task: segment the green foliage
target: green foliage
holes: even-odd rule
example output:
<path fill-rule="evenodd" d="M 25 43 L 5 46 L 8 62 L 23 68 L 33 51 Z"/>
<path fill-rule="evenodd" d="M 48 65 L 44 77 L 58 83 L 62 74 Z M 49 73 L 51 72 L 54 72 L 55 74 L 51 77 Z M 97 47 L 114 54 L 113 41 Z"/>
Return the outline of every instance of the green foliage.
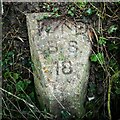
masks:
<path fill-rule="evenodd" d="M 119 67 L 117 61 L 113 58 L 109 60 L 109 67 L 113 69 L 114 71 L 118 71 L 119 69 Z"/>
<path fill-rule="evenodd" d="M 89 85 L 89 89 L 88 90 L 89 92 L 94 94 L 96 91 L 96 85 L 90 82 Z"/>
<path fill-rule="evenodd" d="M 68 15 L 72 16 L 73 17 L 74 16 L 74 12 L 75 8 L 74 7 L 70 7 L 68 10 Z"/>
<path fill-rule="evenodd" d="M 79 2 L 77 3 L 80 8 L 81 9 L 86 7 L 87 2 Z M 82 0 L 80 0 L 80 1 L 81 1 Z"/>
<path fill-rule="evenodd" d="M 68 16 L 69 15 L 73 17 L 74 15 L 73 11 L 69 10 L 68 12 Z"/>
<path fill-rule="evenodd" d="M 91 8 L 88 8 L 86 11 L 87 15 L 92 15 L 94 12 L 95 11 Z"/>
<path fill-rule="evenodd" d="M 13 65 L 13 61 L 12 63 L 13 59 L 14 55 L 15 55 L 15 51 L 13 50 L 14 51 L 9 51 L 5 54 L 3 54 L 2 58 L 3 56 L 2 66 L 3 68 L 8 69 L 7 66 L 9 65 Z"/>
<path fill-rule="evenodd" d="M 91 112 L 94 110 L 95 103 L 92 101 L 88 102 L 86 102 L 85 106 L 89 112 L 86 114 L 86 117 L 90 119 L 91 120 L 93 118 L 93 114 L 95 113 Z"/>
<path fill-rule="evenodd" d="M 58 7 L 54 7 L 52 13 L 51 11 L 51 15 L 53 15 L 55 17 L 59 17 L 60 16 L 59 12 L 59 8 Z"/>
<path fill-rule="evenodd" d="M 13 73 L 13 77 L 16 81 L 19 77 L 19 74 L 17 73 Z"/>
<path fill-rule="evenodd" d="M 106 44 L 106 40 L 108 40 L 104 37 L 99 37 L 99 39 L 98 43 L 101 45 L 105 45 Z"/>
<path fill-rule="evenodd" d="M 105 62 L 103 53 L 99 53 L 95 54 L 92 54 L 90 58 L 91 61 L 94 62 L 98 62 L 99 64 L 103 64 Z"/>
<path fill-rule="evenodd" d="M 108 44 L 108 48 L 111 52 L 112 51 L 114 50 L 115 52 L 118 48 L 118 46 L 117 46 L 115 41 L 112 42 Z"/>
<path fill-rule="evenodd" d="M 58 8 L 53 8 L 53 11 L 54 13 L 58 11 L 60 9 Z"/>
<path fill-rule="evenodd" d="M 61 112 L 62 120 L 68 120 L 71 114 L 67 111 L 63 110 Z"/>
<path fill-rule="evenodd" d="M 110 34 L 116 32 L 116 30 L 119 28 L 115 25 L 113 25 L 111 26 L 110 27 L 108 30 L 109 35 Z"/>
<path fill-rule="evenodd" d="M 5 73 L 3 73 L 4 78 L 7 79 L 12 79 L 14 82 L 15 84 L 17 79 L 18 80 L 20 76 L 19 75 L 18 73 L 12 72 L 11 72 L 7 70 Z"/>
<path fill-rule="evenodd" d="M 120 87 L 116 87 L 115 93 L 119 95 L 120 95 Z"/>
<path fill-rule="evenodd" d="M 120 74 L 119 74 L 115 76 L 112 81 L 113 83 L 113 84 L 112 87 L 113 85 L 112 89 L 114 89 L 115 93 L 118 95 L 120 95 Z M 115 74 L 117 73 L 116 71 Z M 117 71 L 118 71 L 118 70 L 117 69 Z"/>
<path fill-rule="evenodd" d="M 43 20 L 49 18 L 49 15 L 48 14 L 44 14 L 44 16 L 40 17 L 42 16 L 37 16 L 36 19 L 39 20 Z"/>
<path fill-rule="evenodd" d="M 27 81 L 23 80 L 25 81 L 18 81 L 16 84 L 16 90 L 17 92 L 24 91 L 25 91 L 25 90 L 31 82 L 26 80 Z"/>
<path fill-rule="evenodd" d="M 34 101 L 35 103 L 35 95 L 33 91 L 29 94 L 30 99 Z"/>
<path fill-rule="evenodd" d="M 50 5 L 48 3 L 46 7 L 49 12 L 50 10 Z"/>

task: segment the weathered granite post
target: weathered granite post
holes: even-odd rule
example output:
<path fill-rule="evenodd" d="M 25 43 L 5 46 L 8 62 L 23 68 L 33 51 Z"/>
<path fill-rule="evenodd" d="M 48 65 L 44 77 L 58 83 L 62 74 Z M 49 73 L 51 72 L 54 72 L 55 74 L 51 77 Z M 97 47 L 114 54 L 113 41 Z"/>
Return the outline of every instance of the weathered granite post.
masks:
<path fill-rule="evenodd" d="M 69 116 L 76 116 L 80 118 L 84 113 L 84 103 L 85 99 L 89 73 L 89 57 L 91 49 L 91 45 L 88 38 L 86 25 L 80 22 L 75 25 L 72 21 L 66 20 L 57 20 L 48 18 L 44 19 L 46 15 L 46 13 L 36 13 L 32 14 L 28 14 L 27 17 L 28 32 L 31 52 L 31 54 L 35 69 L 34 70 L 34 80 L 36 91 L 40 104 L 43 109 L 47 109 L 50 113 L 54 114 L 57 118 L 61 120 L 61 115 L 66 114 Z"/>

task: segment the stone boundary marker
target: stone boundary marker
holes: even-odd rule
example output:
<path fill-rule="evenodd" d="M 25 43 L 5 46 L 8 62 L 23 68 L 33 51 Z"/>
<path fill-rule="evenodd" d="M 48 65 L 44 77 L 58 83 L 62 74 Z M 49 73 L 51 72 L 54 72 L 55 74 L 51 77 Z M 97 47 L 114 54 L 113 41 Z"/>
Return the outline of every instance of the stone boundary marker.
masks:
<path fill-rule="evenodd" d="M 84 102 L 86 97 L 86 93 L 89 74 L 89 57 L 91 50 L 91 46 L 87 33 L 87 28 L 85 24 L 81 22 L 75 24 L 71 21 L 67 20 L 52 19 L 48 13 L 33 13 L 31 14 L 27 14 L 27 21 L 29 40 L 30 45 L 31 55 L 34 65 L 34 79 L 35 87 L 38 99 L 42 109 L 44 110 L 48 110 L 48 112 L 52 113 L 57 119 L 58 120 L 62 120 L 63 117 L 76 117 L 76 116 L 80 118 L 84 113 Z"/>

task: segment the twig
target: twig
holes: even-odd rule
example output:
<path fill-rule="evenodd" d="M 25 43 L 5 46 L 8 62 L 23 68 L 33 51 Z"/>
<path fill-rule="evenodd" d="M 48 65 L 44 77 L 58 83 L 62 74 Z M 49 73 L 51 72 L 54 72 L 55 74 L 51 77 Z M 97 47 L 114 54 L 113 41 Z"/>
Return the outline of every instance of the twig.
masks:
<path fill-rule="evenodd" d="M 108 99 L 107 103 L 108 111 L 109 120 L 111 120 L 112 119 L 110 107 L 110 101 L 111 89 L 112 83 L 110 79 L 109 80 L 108 93 Z"/>
<path fill-rule="evenodd" d="M 91 3 L 89 1 L 90 6 L 91 4 L 93 8 L 95 8 L 98 12 L 102 14 L 102 11 L 100 10 L 95 6 Z M 111 18 L 113 16 L 107 15 L 109 14 L 104 13 L 105 15 Z"/>
<path fill-rule="evenodd" d="M 120 38 L 118 37 L 106 37 L 109 39 L 116 39 L 120 40 Z"/>
<path fill-rule="evenodd" d="M 10 100 L 9 99 L 8 97 L 7 99 L 12 105 L 13 106 L 14 106 L 17 111 L 22 115 L 25 120 L 27 120 L 27 119 L 24 115 L 19 109 L 20 108 L 16 108 L 18 107 Z M 12 117 L 11 116 L 11 118 L 12 118 Z"/>
<path fill-rule="evenodd" d="M 23 99 L 22 99 L 19 97 L 18 97 L 10 92 L 0 87 L 0 91 L 1 90 L 14 97 L 22 101 L 26 104 L 33 108 L 36 107 L 34 106 Z"/>

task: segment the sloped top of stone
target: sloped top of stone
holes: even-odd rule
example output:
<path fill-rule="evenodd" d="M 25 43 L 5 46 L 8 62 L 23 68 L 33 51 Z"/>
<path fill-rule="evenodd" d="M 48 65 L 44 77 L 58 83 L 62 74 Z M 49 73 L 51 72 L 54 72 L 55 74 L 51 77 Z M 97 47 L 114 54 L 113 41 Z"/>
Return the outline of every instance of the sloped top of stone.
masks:
<path fill-rule="evenodd" d="M 78 35 L 79 34 L 83 34 L 87 32 L 87 25 L 83 24 L 85 23 L 80 22 L 76 22 L 76 23 L 66 18 L 53 18 L 50 13 L 32 13 L 34 14 L 30 14 L 26 15 L 30 18 L 31 18 L 31 23 L 33 20 L 33 23 L 36 19 L 38 26 L 39 27 L 35 29 L 38 29 L 39 33 L 40 37 L 41 36 L 43 31 L 45 32 L 44 34 L 45 36 L 45 33 L 48 34 L 52 33 L 58 30 L 60 30 L 58 31 L 63 33 L 67 32 L 69 34 L 74 34 Z"/>

